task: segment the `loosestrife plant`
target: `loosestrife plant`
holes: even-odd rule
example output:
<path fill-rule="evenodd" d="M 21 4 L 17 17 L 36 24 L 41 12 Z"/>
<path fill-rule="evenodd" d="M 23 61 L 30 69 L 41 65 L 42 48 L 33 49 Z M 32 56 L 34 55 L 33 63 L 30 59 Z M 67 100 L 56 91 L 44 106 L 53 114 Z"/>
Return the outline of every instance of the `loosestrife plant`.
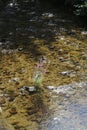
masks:
<path fill-rule="evenodd" d="M 47 62 L 46 58 L 44 57 L 42 57 L 37 64 L 35 64 L 34 74 L 33 79 L 34 86 L 38 87 L 42 86 L 42 82 L 45 74 L 49 65 L 50 62 Z"/>

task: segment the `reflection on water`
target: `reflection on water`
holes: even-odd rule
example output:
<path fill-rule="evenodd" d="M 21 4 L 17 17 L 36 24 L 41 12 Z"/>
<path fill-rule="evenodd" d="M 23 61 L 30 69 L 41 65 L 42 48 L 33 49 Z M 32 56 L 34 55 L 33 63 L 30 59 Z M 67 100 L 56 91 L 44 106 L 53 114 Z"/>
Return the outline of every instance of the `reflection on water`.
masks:
<path fill-rule="evenodd" d="M 45 9 L 39 6 L 38 7 L 36 3 L 27 1 L 19 2 L 13 0 L 13 3 L 8 3 L 0 13 L 0 74 L 0 105 L 3 110 L 3 114 L 5 118 L 16 130 L 33 130 L 31 129 L 40 130 L 87 130 L 87 125 L 86 121 L 87 117 L 87 92 L 86 94 L 87 86 L 87 82 L 86 84 L 87 76 L 87 31 L 83 28 L 77 24 L 75 22 L 71 16 L 61 10 L 49 8 Z M 21 89 L 25 86 L 29 87 L 33 86 L 32 79 L 34 65 L 40 56 L 46 56 L 51 62 L 46 75 L 43 82 L 43 87 L 39 90 L 31 94 L 28 90 L 22 90 L 25 92 L 21 93 Z"/>
<path fill-rule="evenodd" d="M 53 88 L 55 89 L 51 90 L 51 104 L 50 108 L 55 111 L 53 113 L 47 120 L 48 121 L 46 121 L 42 123 L 41 124 L 40 130 L 44 130 L 44 129 L 48 130 L 52 129 L 53 130 L 68 130 L 66 129 L 73 130 L 85 130 L 87 129 L 87 125 L 86 121 L 87 117 L 87 98 L 86 100 L 87 94 L 86 90 L 87 88 L 87 83 L 75 83 L 77 84 L 72 84 L 65 86 L 59 86 L 59 90 L 63 90 L 58 93 L 58 90 L 57 91 L 55 87 Z M 56 92 L 56 94 L 55 95 L 52 93 Z M 72 86 L 74 90 L 70 90 L 72 89 Z M 66 88 L 68 87 L 69 89 Z M 72 93 L 73 92 L 75 93 Z"/>

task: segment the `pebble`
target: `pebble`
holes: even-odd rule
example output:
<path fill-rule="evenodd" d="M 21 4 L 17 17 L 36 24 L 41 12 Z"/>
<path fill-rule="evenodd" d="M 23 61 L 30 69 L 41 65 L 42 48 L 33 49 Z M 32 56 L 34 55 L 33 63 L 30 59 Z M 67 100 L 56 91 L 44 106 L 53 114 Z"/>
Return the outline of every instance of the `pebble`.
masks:
<path fill-rule="evenodd" d="M 65 98 L 70 98 L 70 96 L 71 95 L 67 94 L 66 93 Z"/>
<path fill-rule="evenodd" d="M 10 114 L 17 114 L 17 111 L 15 107 L 13 108 L 11 108 L 10 112 L 9 110 Z"/>
<path fill-rule="evenodd" d="M 13 49 L 8 49 L 10 50 L 4 49 L 0 52 L 2 52 L 2 54 L 9 54 L 13 53 Z"/>
<path fill-rule="evenodd" d="M 61 37 L 60 40 L 64 40 L 64 37 Z"/>
<path fill-rule="evenodd" d="M 0 42 L 0 46 L 4 43 Z"/>
<path fill-rule="evenodd" d="M 18 51 L 23 51 L 23 48 L 18 48 Z"/>
<path fill-rule="evenodd" d="M 11 79 L 10 78 L 9 82 L 18 82 L 20 79 L 16 77 Z"/>
<path fill-rule="evenodd" d="M 5 49 L 4 48 L 1 52 L 3 53 L 1 54 L 6 54 L 8 51 Z"/>
<path fill-rule="evenodd" d="M 87 31 L 82 31 L 81 34 L 83 35 L 87 35 Z"/>
<path fill-rule="evenodd" d="M 51 46 L 48 48 L 53 49 L 55 48 L 55 46 Z"/>
<path fill-rule="evenodd" d="M 58 120 L 58 118 L 56 117 L 54 117 L 53 120 Z"/>
<path fill-rule="evenodd" d="M 52 90 L 56 88 L 55 86 L 47 86 L 46 88 L 50 90 Z"/>
<path fill-rule="evenodd" d="M 30 92 L 30 93 L 38 91 L 36 90 L 38 89 L 34 86 L 23 86 L 21 89 L 21 94 L 25 94 L 26 91 Z"/>
<path fill-rule="evenodd" d="M 0 90 L 4 90 L 5 88 L 5 86 L 0 86 Z M 0 84 L 2 84 L 1 82 Z"/>
<path fill-rule="evenodd" d="M 34 86 L 30 86 L 32 87 L 29 87 L 29 92 L 33 92 L 37 90 L 36 89 Z"/>
<path fill-rule="evenodd" d="M 51 18 L 54 16 L 53 14 L 49 14 L 48 17 Z"/>
<path fill-rule="evenodd" d="M 66 61 L 65 60 L 64 57 L 58 57 L 58 59 L 62 62 Z"/>
<path fill-rule="evenodd" d="M 55 16 L 51 13 L 45 13 L 41 15 L 49 18 L 51 18 Z"/>
<path fill-rule="evenodd" d="M 64 76 L 68 76 L 71 72 L 72 71 L 63 71 L 65 72 L 60 72 L 60 74 Z"/>

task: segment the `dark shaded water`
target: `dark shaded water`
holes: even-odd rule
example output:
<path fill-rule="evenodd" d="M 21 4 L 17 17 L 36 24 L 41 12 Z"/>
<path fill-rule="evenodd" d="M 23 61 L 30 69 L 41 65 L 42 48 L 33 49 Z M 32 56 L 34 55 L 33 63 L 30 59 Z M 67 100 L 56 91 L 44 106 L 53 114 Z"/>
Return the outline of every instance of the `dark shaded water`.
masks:
<path fill-rule="evenodd" d="M 63 15 L 64 18 L 62 18 L 62 10 L 61 9 L 61 14 L 58 14 L 59 11 L 60 13 L 60 9 L 54 9 L 49 7 L 47 8 L 40 7 L 39 3 L 25 1 L 17 3 L 16 2 L 14 6 L 11 0 L 4 8 L 1 12 L 0 15 L 0 37 L 1 41 L 16 42 L 14 43 L 20 44 L 18 43 L 24 44 L 30 42 L 34 38 L 46 39 L 48 42 L 54 40 L 55 42 L 55 34 L 56 36 L 59 32 L 60 34 L 60 29 L 63 29 L 65 23 L 66 24 L 66 28 L 72 24 L 72 21 L 68 19 L 68 15 L 67 14 Z M 67 29 L 64 30 L 67 32 Z M 57 18 L 58 16 L 58 20 Z"/>

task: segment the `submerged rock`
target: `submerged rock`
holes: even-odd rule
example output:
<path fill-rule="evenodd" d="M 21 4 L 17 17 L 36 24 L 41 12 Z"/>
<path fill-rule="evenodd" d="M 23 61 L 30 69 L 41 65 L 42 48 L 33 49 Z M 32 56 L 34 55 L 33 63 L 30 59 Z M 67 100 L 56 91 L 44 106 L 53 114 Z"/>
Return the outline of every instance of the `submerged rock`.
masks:
<path fill-rule="evenodd" d="M 87 31 L 82 31 L 81 34 L 83 35 L 87 35 Z"/>
<path fill-rule="evenodd" d="M 12 54 L 14 50 L 12 49 L 4 49 L 0 52 L 3 54 Z"/>
<path fill-rule="evenodd" d="M 20 79 L 16 77 L 14 78 L 13 78 L 9 80 L 9 83 L 14 82 L 19 82 L 20 80 Z"/>
<path fill-rule="evenodd" d="M 46 88 L 50 90 L 52 90 L 52 92 L 55 92 L 57 94 L 61 93 L 66 94 L 70 94 L 71 95 L 75 94 L 76 90 L 80 88 L 84 88 L 83 89 L 85 88 L 86 90 L 87 86 L 87 82 L 76 82 L 71 84 L 65 85 L 61 85 L 57 87 L 55 86 L 47 86 Z"/>
<path fill-rule="evenodd" d="M 47 86 L 46 88 L 50 90 L 52 90 L 56 88 L 55 86 Z"/>
<path fill-rule="evenodd" d="M 30 94 L 36 92 L 37 90 L 38 89 L 34 86 L 23 86 L 21 89 L 21 94 L 25 94 L 25 92 L 29 92 Z"/>
<path fill-rule="evenodd" d="M 9 114 L 17 114 L 17 112 L 16 107 L 12 107 L 14 108 L 11 108 L 9 112 L 11 113 Z"/>
<path fill-rule="evenodd" d="M 29 92 L 33 92 L 37 90 L 36 89 L 34 86 L 30 86 L 32 87 L 29 87 Z"/>
<path fill-rule="evenodd" d="M 43 13 L 42 16 L 50 18 L 54 17 L 54 14 L 50 13 Z"/>
<path fill-rule="evenodd" d="M 59 73 L 64 76 L 75 77 L 76 73 L 76 72 L 72 70 L 70 71 L 65 71 Z"/>
<path fill-rule="evenodd" d="M 64 76 L 66 76 L 70 75 L 71 71 L 66 71 L 59 73 Z"/>
<path fill-rule="evenodd" d="M 21 48 L 18 48 L 18 51 L 23 51 L 23 50 L 22 46 Z"/>

